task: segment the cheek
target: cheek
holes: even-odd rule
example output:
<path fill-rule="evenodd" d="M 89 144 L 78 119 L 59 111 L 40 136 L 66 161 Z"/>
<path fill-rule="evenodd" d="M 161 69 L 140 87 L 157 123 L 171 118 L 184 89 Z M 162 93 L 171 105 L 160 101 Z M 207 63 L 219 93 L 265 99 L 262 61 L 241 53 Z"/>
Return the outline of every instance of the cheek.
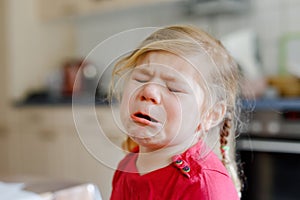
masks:
<path fill-rule="evenodd" d="M 191 131 L 194 132 L 199 124 L 200 122 L 200 110 L 199 108 L 200 106 L 198 102 L 194 96 L 187 96 L 189 97 L 182 98 L 180 102 L 177 111 L 173 114 L 177 115 L 177 122 L 176 127 L 179 131 L 179 129 L 187 131 Z"/>
<path fill-rule="evenodd" d="M 189 109 L 192 110 L 195 116 L 193 117 L 197 118 L 198 122 L 200 122 L 202 117 L 202 114 L 204 110 L 204 101 L 205 95 L 204 97 L 204 92 L 201 88 L 197 86 L 193 91 L 194 91 L 194 96 L 191 100 L 191 101 L 190 105 L 193 107 Z"/>
<path fill-rule="evenodd" d="M 167 118 L 169 120 L 173 120 L 171 121 L 178 120 L 182 115 L 182 103 L 178 97 L 174 96 L 172 96 L 172 97 L 166 100 L 165 107 L 166 112 L 168 113 Z"/>
<path fill-rule="evenodd" d="M 128 106 L 133 104 L 129 101 L 132 101 L 132 94 L 133 93 L 129 92 L 133 90 L 131 89 L 130 85 L 126 85 L 123 92 L 121 100 L 120 109 L 120 113 L 121 119 L 122 121 L 127 118 L 130 113 L 130 106 Z"/>
<path fill-rule="evenodd" d="M 165 125 L 165 129 L 168 133 L 177 135 L 176 134 L 179 132 L 184 121 L 184 110 L 183 106 L 184 102 L 179 98 L 181 97 L 174 97 L 167 99 L 164 108 L 167 115 L 167 120 Z"/>
<path fill-rule="evenodd" d="M 128 83 L 130 84 L 125 85 L 122 96 L 121 100 L 120 109 L 121 119 L 123 120 L 125 117 L 125 120 L 129 118 L 131 112 L 135 111 L 135 107 L 137 104 L 137 97 L 139 94 L 139 88 L 136 84 L 132 83 Z"/>

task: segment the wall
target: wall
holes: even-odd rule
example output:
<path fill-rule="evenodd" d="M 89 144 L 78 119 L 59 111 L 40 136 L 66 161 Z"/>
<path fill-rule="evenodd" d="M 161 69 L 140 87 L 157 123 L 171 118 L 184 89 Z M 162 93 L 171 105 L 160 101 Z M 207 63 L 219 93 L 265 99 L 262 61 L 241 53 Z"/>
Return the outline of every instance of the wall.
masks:
<path fill-rule="evenodd" d="M 74 55 L 74 39 L 71 25 L 64 22 L 54 22 L 48 23 L 41 20 L 39 14 L 38 0 L 28 0 L 24 1 L 14 0 L 5 0 L 7 13 L 6 20 L 7 49 L 9 77 L 8 76 L 9 88 L 9 95 L 11 99 L 18 99 L 22 98 L 31 90 L 35 90 L 39 89 L 43 86 L 48 74 L 56 67 L 59 67 L 64 58 Z"/>
<path fill-rule="evenodd" d="M 218 27 L 218 31 L 222 34 L 226 34 L 238 29 L 250 27 L 258 33 L 259 44 L 262 62 L 262 66 L 266 74 L 276 74 L 279 68 L 278 63 L 279 55 L 279 41 L 281 37 L 285 34 L 289 32 L 300 32 L 300 26 L 299 22 L 300 16 L 300 1 L 296 0 L 288 0 L 284 1 L 278 0 L 266 0 L 262 1 L 258 0 L 252 0 L 252 7 L 250 12 L 240 16 L 223 16 L 218 19 L 215 26 Z"/>
<path fill-rule="evenodd" d="M 111 36 L 130 29 L 145 27 L 156 27 L 166 25 L 172 23 L 190 23 L 197 24 L 208 29 L 213 28 L 209 26 L 209 19 L 185 16 L 180 6 L 175 3 L 165 3 L 163 4 L 147 6 L 148 7 L 130 8 L 117 11 L 119 12 L 106 13 L 78 18 L 75 22 L 75 29 L 77 45 L 77 55 L 80 57 L 85 57 L 100 43 Z M 115 52 L 125 47 L 135 47 L 139 44 L 134 45 L 131 43 L 138 42 L 134 39 L 127 38 L 119 43 L 118 44 L 114 41 L 112 46 L 107 48 L 103 54 L 99 55 L 89 55 L 92 61 L 97 60 L 96 63 L 99 67 L 105 68 L 104 64 L 109 56 L 113 58 L 112 63 L 119 55 Z M 101 84 L 104 91 L 108 87 L 111 69 L 110 67 L 101 78 Z M 95 59 L 92 57 L 98 57 Z"/>
<path fill-rule="evenodd" d="M 209 26 L 209 19 L 205 18 L 201 18 L 188 16 L 184 15 L 184 12 L 181 4 L 175 3 L 166 3 L 161 5 L 153 5 L 146 7 L 142 7 L 122 10 L 117 12 L 94 15 L 85 17 L 77 20 L 75 28 L 77 41 L 77 54 L 81 56 L 85 56 L 97 45 L 104 40 L 113 35 L 131 29 L 145 27 L 157 27 L 170 24 L 177 23 L 193 23 L 208 29 L 212 29 L 212 26 Z M 126 45 L 127 40 L 122 42 L 125 42 L 119 45 Z"/>
<path fill-rule="evenodd" d="M 300 26 L 299 22 L 300 16 L 300 1 L 294 0 L 266 0 L 262 1 L 258 0 L 253 0 L 249 11 L 242 14 L 225 15 L 205 17 L 203 16 L 188 16 L 184 15 L 182 5 L 172 4 L 164 6 L 154 6 L 150 8 L 130 9 L 116 13 L 90 16 L 77 21 L 76 27 L 77 43 L 78 41 L 77 54 L 81 56 L 85 56 L 100 42 L 112 35 L 125 30 L 138 27 L 153 26 L 159 26 L 177 23 L 188 23 L 198 25 L 212 33 L 218 37 L 220 37 L 235 31 L 248 28 L 255 30 L 258 36 L 263 71 L 268 75 L 277 73 L 278 67 L 278 42 L 281 36 L 287 32 L 293 32 L 300 31 Z"/>
<path fill-rule="evenodd" d="M 5 22 L 5 3 L 4 1 L 0 1 L 0 90 L 1 96 L 0 105 L 0 109 L 2 114 L 0 116 L 0 126 L 2 125 L 1 123 L 4 123 L 6 114 L 4 114 L 6 110 L 8 102 L 7 101 L 7 86 L 6 81 L 7 75 L 6 77 L 7 72 L 6 67 L 6 55 L 5 42 L 6 40 L 4 32 Z"/>
<path fill-rule="evenodd" d="M 225 15 L 205 17 L 206 16 L 188 16 L 184 14 L 183 8 L 182 4 L 169 3 L 134 9 L 128 9 L 112 13 L 98 14 L 77 18 L 70 21 L 66 20 L 46 22 L 40 19 L 39 0 L 29 0 L 25 1 L 11 0 L 3 0 L 6 4 L 5 25 L 7 65 L 9 66 L 7 70 L 8 75 L 9 95 L 10 99 L 18 99 L 22 98 L 31 90 L 37 90 L 44 87 L 46 79 L 50 72 L 61 66 L 62 62 L 67 58 L 76 56 L 85 57 L 97 44 L 110 36 L 125 30 L 133 28 L 149 26 L 161 26 L 170 24 L 183 23 L 194 24 L 200 26 L 219 37 L 241 29 L 250 28 L 254 29 L 258 35 L 260 51 L 262 60 L 262 67 L 266 75 L 277 73 L 278 65 L 278 42 L 281 36 L 287 32 L 299 32 L 300 28 L 297 19 L 299 19 L 300 1 L 296 0 L 266 0 L 262 1 L 256 0 L 251 1 L 252 5 L 249 12 L 237 15 Z"/>

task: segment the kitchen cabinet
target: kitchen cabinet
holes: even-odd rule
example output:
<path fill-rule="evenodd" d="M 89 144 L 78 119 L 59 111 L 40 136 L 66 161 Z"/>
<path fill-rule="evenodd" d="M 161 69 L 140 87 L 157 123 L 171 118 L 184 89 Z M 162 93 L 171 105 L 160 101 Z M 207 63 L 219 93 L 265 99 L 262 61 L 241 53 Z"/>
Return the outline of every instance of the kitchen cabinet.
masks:
<path fill-rule="evenodd" d="M 61 147 L 63 147 L 63 135 L 55 124 L 55 114 L 52 110 L 25 108 L 16 111 L 18 114 L 18 120 L 19 122 L 18 131 L 20 135 L 20 158 L 21 174 L 32 174 L 50 176 L 57 176 L 61 175 L 61 171 L 63 168 L 63 153 Z"/>
<path fill-rule="evenodd" d="M 6 46 L 5 23 L 5 6 L 4 8 L 5 3 L 4 1 L 0 1 L 0 90 L 1 94 L 0 107 L 0 173 L 7 173 L 9 170 L 9 151 L 10 141 L 12 140 L 12 136 L 10 134 L 10 127 L 8 124 L 8 113 L 9 115 L 8 106 L 8 93 L 7 89 L 8 85 L 6 79 L 7 81 L 7 69 L 8 69 L 6 65 L 7 63 L 6 54 L 7 56 Z"/>
<path fill-rule="evenodd" d="M 107 199 L 110 193 L 111 187 L 111 183 L 114 170 L 104 165 L 90 154 L 80 139 L 77 133 L 73 117 L 72 107 L 70 106 L 27 106 L 15 107 L 12 112 L 14 117 L 10 124 L 12 128 L 11 132 L 7 134 L 0 134 L 0 154 L 1 158 L 7 165 L 1 164 L 1 170 L 10 170 L 10 173 L 17 174 L 22 174 L 62 179 L 95 183 L 100 189 L 104 198 Z M 125 140 L 125 136 L 121 134 L 117 126 L 114 125 L 114 119 L 110 117 L 111 108 L 104 106 L 97 106 L 96 111 L 97 117 L 101 123 L 101 127 L 105 130 L 110 141 L 119 146 Z M 92 123 L 92 118 L 95 116 L 91 114 L 83 107 L 80 112 L 84 114 L 82 126 L 87 133 L 86 137 L 97 145 L 101 145 L 101 141 L 98 142 L 95 134 L 87 135 L 90 133 L 95 133 L 95 129 Z M 125 155 L 111 155 L 109 150 L 103 149 L 108 156 L 113 158 L 117 162 Z"/>
<path fill-rule="evenodd" d="M 0 172 L 3 173 L 7 173 L 9 170 L 9 152 L 10 136 L 6 125 L 2 123 L 0 125 L 0 159 L 1 157 L 0 166 Z"/>
<path fill-rule="evenodd" d="M 44 20 L 51 20 L 63 18 L 68 17 L 80 16 L 98 13 L 102 13 L 130 8 L 134 7 L 165 3 L 166 2 L 173 2 L 176 0 L 142 0 L 144 1 L 136 0 L 79 0 L 54 0 L 50 1 L 46 0 L 39 0 L 39 10 L 41 15 Z"/>
<path fill-rule="evenodd" d="M 21 169 L 19 164 L 20 156 L 20 135 L 18 131 L 17 132 L 18 122 L 15 115 L 5 107 L 4 106 L 4 110 L 1 110 L 1 114 L 3 118 L 3 119 L 0 120 L 0 174 L 9 174 L 18 173 Z"/>

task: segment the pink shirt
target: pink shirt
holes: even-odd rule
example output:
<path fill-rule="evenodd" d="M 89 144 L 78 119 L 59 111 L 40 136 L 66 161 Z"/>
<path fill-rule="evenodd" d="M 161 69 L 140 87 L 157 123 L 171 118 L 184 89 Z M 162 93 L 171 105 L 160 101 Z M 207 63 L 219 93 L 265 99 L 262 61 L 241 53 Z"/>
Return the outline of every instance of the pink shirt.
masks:
<path fill-rule="evenodd" d="M 238 200 L 239 198 L 233 183 L 228 174 L 226 169 L 215 154 L 211 152 L 205 158 L 199 159 L 200 155 L 201 144 L 200 142 L 180 155 L 173 156 L 173 163 L 167 166 L 148 173 L 144 175 L 139 175 L 139 173 L 130 173 L 125 171 L 137 171 L 135 163 L 137 159 L 138 153 L 133 153 L 129 154 L 120 162 L 118 170 L 115 172 L 113 180 L 113 189 L 111 197 L 111 200 L 185 200 Z"/>

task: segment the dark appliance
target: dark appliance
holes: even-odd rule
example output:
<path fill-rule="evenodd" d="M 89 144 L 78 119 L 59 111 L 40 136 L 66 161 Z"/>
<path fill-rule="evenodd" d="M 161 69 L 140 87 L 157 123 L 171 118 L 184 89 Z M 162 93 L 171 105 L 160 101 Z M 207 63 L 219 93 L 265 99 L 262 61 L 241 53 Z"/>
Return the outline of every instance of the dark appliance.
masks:
<path fill-rule="evenodd" d="M 239 137 L 237 141 L 237 148 L 246 178 L 244 190 L 242 194 L 242 200 L 300 200 L 300 189 L 299 185 L 300 181 L 300 99 L 294 100 L 284 100 L 257 102 L 257 106 L 255 110 L 248 130 Z"/>

